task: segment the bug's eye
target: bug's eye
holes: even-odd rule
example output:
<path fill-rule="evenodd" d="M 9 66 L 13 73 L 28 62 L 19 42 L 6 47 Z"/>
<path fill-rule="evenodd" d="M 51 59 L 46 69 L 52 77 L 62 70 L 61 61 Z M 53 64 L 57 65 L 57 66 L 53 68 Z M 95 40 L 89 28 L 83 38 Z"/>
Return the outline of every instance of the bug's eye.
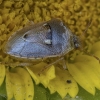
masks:
<path fill-rule="evenodd" d="M 78 37 L 74 35 L 73 37 L 73 41 L 75 46 L 75 48 L 79 48 L 80 46 L 80 42 Z"/>

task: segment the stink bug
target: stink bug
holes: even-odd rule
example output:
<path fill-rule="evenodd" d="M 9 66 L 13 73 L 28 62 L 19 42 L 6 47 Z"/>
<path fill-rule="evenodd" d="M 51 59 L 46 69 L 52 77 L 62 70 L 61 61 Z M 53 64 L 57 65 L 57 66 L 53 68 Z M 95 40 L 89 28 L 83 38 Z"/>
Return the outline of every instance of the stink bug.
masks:
<path fill-rule="evenodd" d="M 5 47 L 5 52 L 11 56 L 15 57 L 16 58 L 32 60 L 37 59 L 56 57 L 62 57 L 70 51 L 76 48 L 80 47 L 80 45 L 78 37 L 70 32 L 70 30 L 65 26 L 61 20 L 57 19 L 51 19 L 50 21 L 42 22 L 43 23 L 34 24 L 27 26 L 20 30 L 15 33 L 9 38 Z"/>

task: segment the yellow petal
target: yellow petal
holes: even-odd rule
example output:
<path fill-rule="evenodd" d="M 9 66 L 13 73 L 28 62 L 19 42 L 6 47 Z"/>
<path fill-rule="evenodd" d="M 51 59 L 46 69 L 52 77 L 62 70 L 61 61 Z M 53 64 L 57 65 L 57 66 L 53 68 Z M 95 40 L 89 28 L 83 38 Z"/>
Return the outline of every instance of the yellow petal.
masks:
<path fill-rule="evenodd" d="M 27 73 L 27 69 L 26 71 L 25 69 L 20 67 L 16 67 L 15 69 L 14 67 L 14 71 L 18 74 L 19 74 L 22 79 L 24 84 L 25 84 L 25 99 L 28 100 L 33 100 L 34 94 L 34 89 L 33 82 L 28 72 Z"/>
<path fill-rule="evenodd" d="M 56 78 L 55 78 L 52 80 L 50 82 L 48 86 L 49 89 L 51 93 L 53 93 L 57 91 L 61 96 L 63 99 L 65 97 L 67 93 L 71 96 L 74 97 L 76 96 L 78 92 L 78 88 L 77 84 L 73 78 L 71 76 L 67 70 L 63 70 L 57 67 L 56 68 Z"/>
<path fill-rule="evenodd" d="M 12 87 L 15 100 L 24 100 L 25 98 L 25 85 L 23 81 L 20 76 L 21 75 L 19 75 L 16 73 L 11 73 L 10 71 L 9 75 L 10 73 L 10 80 L 12 84 Z"/>
<path fill-rule="evenodd" d="M 0 86 L 1 86 L 4 80 L 5 76 L 5 66 L 6 65 L 0 64 Z"/>
<path fill-rule="evenodd" d="M 100 50 L 98 51 L 96 51 L 93 55 L 98 58 L 99 58 L 100 61 Z"/>
<path fill-rule="evenodd" d="M 33 67 L 33 66 L 29 67 L 26 67 L 26 68 L 30 74 L 31 76 L 34 80 L 37 85 L 38 83 L 39 85 L 40 81 L 33 71 L 35 70 L 32 68 L 31 67 Z"/>
<path fill-rule="evenodd" d="M 94 95 L 95 94 L 95 87 L 94 84 L 90 81 L 90 79 L 88 78 L 88 76 L 86 76 L 83 70 L 81 70 L 82 67 L 81 67 L 77 65 L 77 66 L 73 64 L 70 64 L 68 65 L 68 69 L 70 73 L 77 82 L 77 83 L 90 93 Z M 79 67 L 81 68 L 79 69 Z M 84 66 L 83 66 L 84 67 Z"/>
<path fill-rule="evenodd" d="M 17 74 L 19 73 L 16 73 L 12 71 L 12 72 L 7 69 L 6 74 L 7 79 L 6 80 L 6 84 L 7 94 L 8 100 L 11 100 L 12 97 L 16 98 L 14 99 L 17 100 L 24 100 L 25 98 L 25 85 L 21 77 L 19 77 L 21 76 Z"/>
<path fill-rule="evenodd" d="M 36 83 L 37 84 L 42 83 L 46 88 L 50 80 L 53 80 L 51 79 L 55 78 L 55 70 L 54 66 L 52 66 L 45 70 L 39 75 L 39 73 L 46 65 L 47 67 L 47 64 L 43 62 L 40 63 L 30 67 L 26 67 L 32 77 Z"/>
<path fill-rule="evenodd" d="M 10 100 L 13 98 L 13 93 L 12 84 L 10 80 L 11 78 L 8 71 L 6 71 L 6 87 L 7 95 L 7 99 Z"/>
<path fill-rule="evenodd" d="M 82 70 L 84 71 L 85 69 L 85 72 L 86 70 L 85 75 L 89 75 L 87 76 L 90 77 L 91 80 L 94 84 L 96 88 L 100 89 L 100 64 L 98 60 L 93 57 L 85 55 L 81 55 L 77 56 L 75 60 L 77 62 L 75 64 L 80 62 L 81 63 L 80 67 L 80 69 L 82 65 Z M 81 59 L 80 60 L 80 58 L 81 58 Z"/>
<path fill-rule="evenodd" d="M 6 84 L 7 94 L 8 100 L 12 100 L 10 99 L 13 98 L 13 95 L 15 99 L 18 100 L 25 100 L 23 99 L 28 100 L 33 100 L 34 95 L 34 91 L 33 82 L 30 76 L 27 71 L 23 68 L 19 67 L 17 67 L 12 69 L 10 70 L 12 71 L 8 71 L 7 69 L 6 74 Z"/>
<path fill-rule="evenodd" d="M 100 89 L 100 79 L 93 69 L 92 70 L 90 65 L 85 65 L 87 64 L 79 62 L 74 64 L 77 66 L 79 66 L 77 67 L 81 70 L 80 71 L 84 73 L 84 77 L 85 75 L 89 81 L 90 79 L 91 84 L 92 82 L 93 84 L 96 88 Z"/>
<path fill-rule="evenodd" d="M 95 72 L 98 77 L 100 78 L 100 65 L 99 61 L 95 58 L 91 56 L 85 55 L 78 55 L 77 57 L 76 55 L 75 62 L 80 62 L 84 63 L 89 66 L 90 69 Z M 81 59 L 80 60 L 80 58 L 81 58 Z"/>

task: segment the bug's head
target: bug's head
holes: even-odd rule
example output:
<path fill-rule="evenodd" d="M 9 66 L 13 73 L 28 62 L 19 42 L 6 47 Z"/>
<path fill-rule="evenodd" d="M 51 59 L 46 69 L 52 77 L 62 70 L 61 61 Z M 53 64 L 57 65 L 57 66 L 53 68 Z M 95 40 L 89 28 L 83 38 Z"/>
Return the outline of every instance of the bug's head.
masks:
<path fill-rule="evenodd" d="M 78 48 L 80 48 L 83 52 L 84 41 L 87 35 L 88 34 L 86 34 L 91 24 L 92 20 L 91 18 L 87 24 L 87 27 L 86 28 L 83 32 L 83 33 L 78 36 L 74 35 L 73 36 L 74 47 L 77 49 Z"/>
<path fill-rule="evenodd" d="M 74 47 L 77 48 L 75 49 L 80 48 L 80 41 L 78 36 L 74 35 L 73 34 L 73 39 Z"/>

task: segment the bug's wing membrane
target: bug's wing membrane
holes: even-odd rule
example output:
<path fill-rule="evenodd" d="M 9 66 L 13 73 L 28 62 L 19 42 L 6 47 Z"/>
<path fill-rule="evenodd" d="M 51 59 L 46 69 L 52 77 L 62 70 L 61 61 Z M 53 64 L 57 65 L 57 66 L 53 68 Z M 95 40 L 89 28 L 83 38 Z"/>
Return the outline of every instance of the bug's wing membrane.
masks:
<path fill-rule="evenodd" d="M 26 33 L 23 37 L 24 38 L 26 42 L 25 45 L 20 53 L 20 55 L 21 55 L 28 58 L 42 58 L 51 56 L 55 56 L 53 55 L 57 53 L 56 49 L 55 51 L 55 46 L 52 45 L 52 33 L 49 27 L 47 30 L 48 25 L 47 27 L 47 24 L 44 28 L 44 26 L 39 29 L 39 27 L 37 31 L 36 29 L 34 33 L 34 30 L 31 30 Z M 60 48 L 60 45 L 59 46 Z"/>
<path fill-rule="evenodd" d="M 48 57 L 48 56 L 53 54 L 53 50 L 52 52 L 51 49 L 44 45 L 40 43 L 31 43 L 33 42 L 30 43 L 26 42 L 25 46 L 20 54 L 21 55 L 25 56 L 23 57 L 32 58 L 39 58 Z M 40 50 L 40 48 L 41 48 L 41 49 Z"/>

